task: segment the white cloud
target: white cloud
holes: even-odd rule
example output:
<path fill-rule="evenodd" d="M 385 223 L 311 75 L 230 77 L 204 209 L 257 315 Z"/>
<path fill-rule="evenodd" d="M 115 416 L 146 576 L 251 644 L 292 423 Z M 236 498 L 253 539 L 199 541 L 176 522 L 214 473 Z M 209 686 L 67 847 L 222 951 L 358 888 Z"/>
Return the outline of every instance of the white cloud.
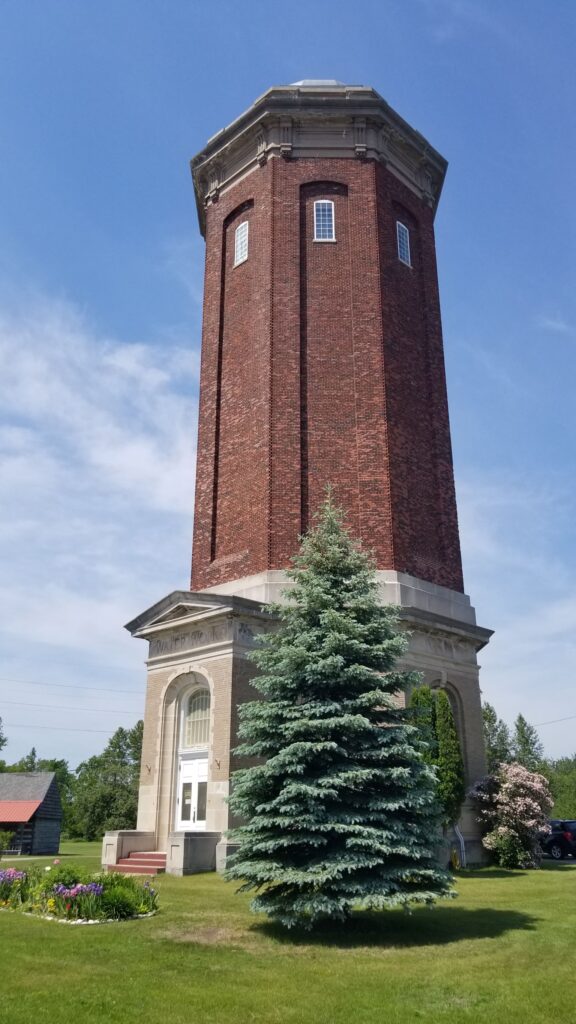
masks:
<path fill-rule="evenodd" d="M 127 344 L 94 335 L 76 310 L 64 304 L 43 301 L 21 314 L 0 314 L 0 357 L 4 369 L 0 385 L 0 401 L 14 442 L 19 443 L 13 430 L 24 429 L 29 450 L 19 467 L 25 479 L 29 476 L 28 457 L 38 459 L 41 452 L 52 465 L 52 472 L 69 474 L 71 461 L 95 489 L 108 488 L 127 493 L 145 505 L 172 511 L 189 511 L 192 485 L 195 417 L 192 396 L 197 374 L 197 352 L 161 345 Z M 12 463 L 12 474 L 18 469 L 17 461 Z"/>
<path fill-rule="evenodd" d="M 0 627 L 2 638 L 2 678 L 39 679 L 47 685 L 25 698 L 46 703 L 59 697 L 49 682 L 72 683 L 80 689 L 109 680 L 121 688 L 144 688 L 143 651 L 122 629 L 122 624 L 175 587 L 187 587 L 192 524 L 198 354 L 191 342 L 164 335 L 157 342 L 130 344 L 97 334 L 76 309 L 64 302 L 35 297 L 18 309 L 0 310 L 0 409 Z M 85 753 L 86 735 L 39 733 L 47 752 L 69 751 L 72 761 Z M 42 724 L 30 713 L 31 732 L 5 729 L 13 742 L 3 756 L 16 757 L 34 743 L 33 723 Z M 0 682 L 0 713 L 6 722 L 23 720 L 2 709 L 1 697 L 14 699 L 14 685 Z M 113 715 L 89 723 L 95 728 L 115 728 Z"/>
<path fill-rule="evenodd" d="M 557 314 L 553 316 L 542 315 L 537 318 L 536 325 L 539 328 L 554 333 L 565 335 L 574 335 L 576 329 L 571 325 L 560 315 Z"/>
<path fill-rule="evenodd" d="M 538 486 L 524 479 L 512 479 L 494 471 L 494 475 L 467 479 L 458 489 L 461 533 L 467 589 L 477 609 L 479 623 L 495 630 L 493 638 L 479 656 L 483 695 L 510 724 L 520 711 L 534 724 L 576 714 L 576 595 L 570 561 L 562 556 L 562 537 L 568 543 L 566 527 L 574 515 L 573 482 L 547 477 Z M 550 757 L 576 752 L 573 723 L 567 722 L 543 728 L 541 736 Z"/>
<path fill-rule="evenodd" d="M 470 360 L 478 364 L 481 371 L 482 380 L 490 379 L 498 388 L 502 392 L 512 398 L 525 396 L 527 392 L 518 379 L 518 375 L 508 371 L 505 367 L 501 352 L 498 353 L 487 348 L 475 337 L 472 341 L 461 337 L 458 341 L 458 346 Z"/>

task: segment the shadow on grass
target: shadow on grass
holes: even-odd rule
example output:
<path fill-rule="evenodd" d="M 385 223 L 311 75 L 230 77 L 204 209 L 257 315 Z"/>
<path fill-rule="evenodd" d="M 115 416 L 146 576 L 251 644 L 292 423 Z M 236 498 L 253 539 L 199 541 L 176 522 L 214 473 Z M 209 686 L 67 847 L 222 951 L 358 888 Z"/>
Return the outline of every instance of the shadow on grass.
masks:
<path fill-rule="evenodd" d="M 506 869 L 488 867 L 476 869 L 464 869 L 457 872 L 455 876 L 457 878 L 485 879 L 496 878 L 513 878 L 525 875 L 530 872 L 523 869 Z"/>
<path fill-rule="evenodd" d="M 505 869 L 490 867 L 475 869 L 465 869 L 461 870 L 456 873 L 456 878 L 475 878 L 479 879 L 502 878 L 511 878 L 533 874 L 539 870 L 553 871 L 576 868 L 576 860 L 565 860 L 557 861 L 550 859 L 545 859 L 541 861 L 540 869 Z"/>
<path fill-rule="evenodd" d="M 517 930 L 534 930 L 538 919 L 523 912 L 488 908 L 470 909 L 454 907 L 453 908 L 419 909 L 410 914 L 394 911 L 356 913 L 347 923 L 318 925 L 312 932 L 301 929 L 288 930 L 273 922 L 258 923 L 251 926 L 251 931 L 259 932 L 281 943 L 291 945 L 318 945 L 341 948 L 368 947 L 414 947 L 430 945 L 444 945 L 467 940 L 497 938 L 510 931 Z"/>
<path fill-rule="evenodd" d="M 568 870 L 576 868 L 576 861 L 573 857 L 572 859 L 565 859 L 558 861 L 550 859 L 544 859 L 541 864 L 541 869 L 549 871 L 564 870 L 568 869 Z"/>

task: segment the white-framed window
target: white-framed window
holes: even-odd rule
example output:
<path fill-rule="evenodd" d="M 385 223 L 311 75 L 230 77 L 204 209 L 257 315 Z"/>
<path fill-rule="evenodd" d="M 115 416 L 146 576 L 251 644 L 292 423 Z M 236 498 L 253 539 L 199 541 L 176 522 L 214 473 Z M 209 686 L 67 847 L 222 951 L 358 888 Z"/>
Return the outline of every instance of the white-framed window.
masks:
<path fill-rule="evenodd" d="M 330 200 L 318 200 L 314 202 L 314 241 L 327 242 L 331 242 L 336 241 L 335 232 L 334 203 Z"/>
<path fill-rule="evenodd" d="M 396 223 L 398 259 L 408 266 L 411 266 L 410 244 L 410 236 L 409 229 L 401 222 Z"/>
<path fill-rule="evenodd" d="M 234 267 L 248 259 L 248 248 L 249 226 L 248 221 L 244 221 L 236 227 L 235 236 L 234 259 Z"/>
<path fill-rule="evenodd" d="M 183 723 L 183 740 L 182 744 L 183 748 L 207 747 L 209 743 L 210 715 L 210 691 L 204 688 L 196 691 L 185 699 Z"/>

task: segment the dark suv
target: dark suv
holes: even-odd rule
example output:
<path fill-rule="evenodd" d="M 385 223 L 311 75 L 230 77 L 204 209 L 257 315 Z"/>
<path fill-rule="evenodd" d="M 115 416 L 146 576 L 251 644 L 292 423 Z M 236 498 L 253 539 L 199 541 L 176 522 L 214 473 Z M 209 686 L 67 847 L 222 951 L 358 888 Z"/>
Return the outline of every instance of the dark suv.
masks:
<path fill-rule="evenodd" d="M 556 860 L 562 859 L 569 855 L 576 857 L 576 820 L 567 820 L 551 819 L 549 823 L 551 830 L 549 834 L 541 836 L 541 841 L 543 852 Z"/>

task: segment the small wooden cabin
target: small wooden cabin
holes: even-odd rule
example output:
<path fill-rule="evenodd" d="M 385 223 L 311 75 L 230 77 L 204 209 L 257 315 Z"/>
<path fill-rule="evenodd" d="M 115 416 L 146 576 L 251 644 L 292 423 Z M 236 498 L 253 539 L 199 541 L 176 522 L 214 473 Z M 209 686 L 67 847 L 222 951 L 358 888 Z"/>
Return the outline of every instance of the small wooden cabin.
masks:
<path fill-rule="evenodd" d="M 50 772 L 6 773 L 0 773 L 0 830 L 12 833 L 9 851 L 21 854 L 49 855 L 58 853 L 62 820 L 62 809 L 58 785 L 55 774 Z"/>

